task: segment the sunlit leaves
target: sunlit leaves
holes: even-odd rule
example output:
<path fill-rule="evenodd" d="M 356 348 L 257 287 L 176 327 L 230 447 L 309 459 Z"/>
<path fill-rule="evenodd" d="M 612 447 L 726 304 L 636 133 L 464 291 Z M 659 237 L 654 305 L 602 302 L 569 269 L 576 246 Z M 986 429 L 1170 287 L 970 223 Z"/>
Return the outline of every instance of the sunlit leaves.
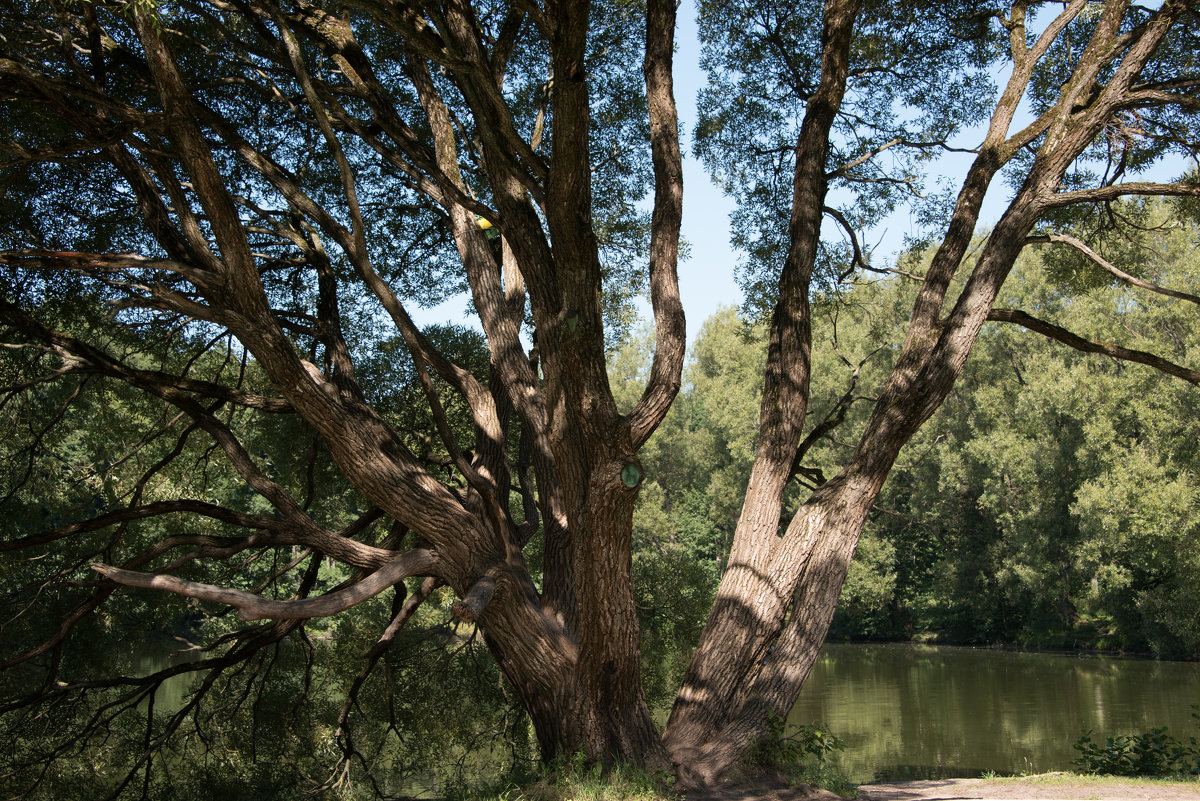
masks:
<path fill-rule="evenodd" d="M 903 452 L 878 504 L 879 511 L 864 537 L 866 561 L 856 569 L 863 577 L 890 564 L 879 560 L 878 541 L 894 545 L 895 594 L 886 608 L 867 616 L 860 611 L 872 585 L 848 584 L 848 607 L 837 623 L 841 631 L 897 633 L 896 625 L 940 633 L 956 641 L 1015 641 L 1031 644 L 1075 644 L 1152 650 L 1164 655 L 1194 655 L 1198 640 L 1192 619 L 1181 612 L 1200 574 L 1190 546 L 1196 502 L 1198 396 L 1191 385 L 1142 367 L 1082 355 L 1009 326 L 989 325 L 981 334 L 963 378 L 945 406 Z M 1038 246 L 1016 269 L 998 303 L 1028 310 L 1095 341 L 1114 341 L 1194 365 L 1197 346 L 1196 305 L 1120 284 L 1110 273 L 1081 264 L 1078 276 L 1066 275 L 1051 246 Z M 1114 206 L 1110 213 L 1143 226 L 1134 240 L 1103 245 L 1113 262 L 1179 292 L 1196 289 L 1195 228 L 1164 215 L 1167 204 Z"/>

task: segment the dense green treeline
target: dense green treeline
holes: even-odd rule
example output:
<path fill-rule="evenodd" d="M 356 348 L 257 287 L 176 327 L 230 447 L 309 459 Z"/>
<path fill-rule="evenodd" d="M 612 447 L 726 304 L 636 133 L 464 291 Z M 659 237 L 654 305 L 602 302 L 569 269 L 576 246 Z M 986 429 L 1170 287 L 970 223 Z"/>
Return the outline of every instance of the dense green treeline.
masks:
<path fill-rule="evenodd" d="M 933 638 L 947 642 L 1151 652 L 1165 658 L 1200 659 L 1200 551 L 1194 546 L 1200 529 L 1200 393 L 1192 385 L 1147 367 L 1077 351 L 1010 323 L 987 323 L 957 387 L 943 407 L 905 449 L 874 510 L 842 593 L 832 636 L 846 638 Z M 692 574 L 715 573 L 739 510 L 753 450 L 759 387 L 751 379 L 766 357 L 762 332 L 730 309 L 707 320 L 694 346 L 684 396 L 647 450 L 647 482 L 637 516 L 639 538 L 657 566 L 665 554 L 691 554 L 701 561 Z M 820 324 L 814 342 L 815 375 L 840 376 L 840 383 L 814 387 L 814 426 L 828 428 L 805 453 L 793 484 L 795 494 L 835 474 L 856 439 L 879 381 L 890 368 L 916 283 L 899 274 L 817 302 Z M 1195 305 L 1121 283 L 1094 265 L 1049 245 L 1028 250 L 997 303 L 1057 324 L 1092 342 L 1120 341 L 1129 348 L 1167 354 L 1174 363 L 1193 364 L 1200 349 L 1200 316 Z M 1121 210 L 1147 229 L 1139 243 L 1112 243 L 1122 268 L 1149 283 L 1195 294 L 1200 286 L 1197 228 L 1156 207 L 1130 206 Z M 645 339 L 628 347 L 614 378 L 632 378 L 648 347 Z M 647 595 L 648 616 L 687 608 L 676 598 L 658 605 Z M 921 274 L 923 256 L 913 252 L 900 261 L 900 273 Z"/>

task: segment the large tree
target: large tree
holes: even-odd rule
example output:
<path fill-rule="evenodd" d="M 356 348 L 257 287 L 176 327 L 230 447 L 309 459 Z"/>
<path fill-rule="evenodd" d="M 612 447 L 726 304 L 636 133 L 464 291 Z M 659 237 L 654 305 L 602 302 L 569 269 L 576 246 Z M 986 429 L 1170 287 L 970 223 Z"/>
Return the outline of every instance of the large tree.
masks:
<path fill-rule="evenodd" d="M 55 632 L 3 661 L 46 671 L 20 707 L 77 693 L 54 654 L 125 585 L 235 606 L 242 620 L 277 620 L 244 636 L 226 661 L 304 629 L 303 620 L 342 612 L 410 578 L 425 577 L 381 635 L 382 648 L 438 584 L 454 591 L 457 616 L 474 623 L 533 723 L 544 757 L 573 752 L 673 769 L 687 782 L 711 782 L 734 765 L 791 706 L 820 648 L 864 520 L 901 448 L 947 396 L 985 320 L 1013 321 L 1069 344 L 1155 364 L 1194 384 L 1197 372 L 1152 355 L 1083 340 L 1020 311 L 991 308 L 1016 257 L 1031 242 L 1073 246 L 1109 265 L 1097 249 L 1054 228 L 1125 195 L 1200 195 L 1193 173 L 1172 183 L 1126 180 L 1163 159 L 1197 158 L 1200 16 L 1191 2 L 1016 2 L 1005 8 L 941 2 L 710 3 L 701 8 L 711 78 L 697 144 L 721 183 L 742 202 L 735 229 L 749 253 L 744 278 L 770 332 L 752 472 L 718 593 L 663 733 L 644 702 L 631 567 L 631 517 L 644 473 L 637 454 L 663 419 L 680 386 L 685 330 L 677 280 L 682 192 L 679 127 L 671 85 L 675 2 L 417 2 L 128 1 L 0 4 L 5 288 L 0 321 L 27 369 L 8 383 L 7 398 L 58 386 L 57 403 L 15 451 L 28 461 L 9 497 L 38 478 L 40 445 L 88 379 L 117 381 L 173 411 L 161 424 L 178 442 L 123 494 L 100 493 L 71 520 L 35 520 L 4 539 L 6 552 L 75 554 L 57 573 L 26 586 L 33 603 L 64 581 L 77 588 Z M 870 268 L 855 233 L 919 189 L 919 164 L 974 120 L 985 124 L 957 193 L 923 210 L 943 223 L 898 355 L 852 457 L 794 508 L 783 508 L 811 437 L 837 416 L 809 424 L 811 297 Z M 281 479 L 265 454 L 247 445 L 253 414 L 295 416 L 368 511 L 350 521 Z M 486 376 L 466 369 L 415 327 L 406 306 L 449 285 L 468 288 L 489 355 Z M 645 286 L 654 310 L 654 355 L 640 399 L 622 412 L 609 386 L 605 357 L 630 289 Z M 274 552 L 304 575 L 289 600 L 170 575 L 247 550 Z M 155 479 L 194 436 L 225 461 L 242 488 L 236 507 L 181 492 L 172 499 Z M 401 340 L 429 410 L 424 448 L 381 407 L 379 347 Z M 1007 170 L 1013 198 L 985 241 L 970 250 L 985 192 Z M 322 558 L 355 569 L 344 587 L 309 598 Z M 178 355 L 178 341 L 226 343 L 226 358 Z M 205 518 L 242 531 L 220 536 L 187 533 Z M 79 321 L 81 299 L 111 304 L 110 314 Z M 1092 245 L 1123 220 L 1098 213 Z M 149 519 L 161 521 L 159 541 L 132 538 Z M 637 203 L 653 184 L 649 216 Z M 104 580 L 86 579 L 88 560 Z"/>

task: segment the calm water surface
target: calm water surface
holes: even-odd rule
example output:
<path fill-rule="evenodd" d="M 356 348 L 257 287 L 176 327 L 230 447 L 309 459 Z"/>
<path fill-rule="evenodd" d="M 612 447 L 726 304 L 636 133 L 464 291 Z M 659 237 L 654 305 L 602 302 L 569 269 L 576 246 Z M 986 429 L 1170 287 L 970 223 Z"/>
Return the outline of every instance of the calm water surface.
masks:
<path fill-rule="evenodd" d="M 1077 755 L 1072 745 L 1084 731 L 1092 730 L 1094 740 L 1167 726 L 1170 733 L 1182 739 L 1199 734 L 1189 705 L 1200 704 L 1200 664 L 1054 654 L 1009 652 L 981 649 L 903 645 L 829 645 L 825 649 L 789 719 L 794 723 L 824 725 L 846 743 L 839 765 L 853 782 L 888 781 L 918 778 L 976 777 L 987 771 L 1006 774 L 1068 770 Z"/>

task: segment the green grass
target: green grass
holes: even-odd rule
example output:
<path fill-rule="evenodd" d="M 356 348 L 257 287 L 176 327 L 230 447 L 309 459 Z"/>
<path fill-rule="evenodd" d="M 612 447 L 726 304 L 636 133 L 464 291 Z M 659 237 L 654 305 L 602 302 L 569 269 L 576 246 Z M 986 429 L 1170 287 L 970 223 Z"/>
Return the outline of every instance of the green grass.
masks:
<path fill-rule="evenodd" d="M 663 774 L 652 774 L 644 770 L 620 764 L 605 769 L 598 766 L 587 767 L 580 758 L 568 758 L 557 763 L 536 781 L 521 783 L 511 780 L 489 787 L 474 788 L 451 801 L 559 801 L 677 801 L 681 795 L 672 791 L 673 778 Z"/>
<path fill-rule="evenodd" d="M 1070 772 L 1054 772 L 1052 773 L 1004 777 L 986 775 L 982 777 L 991 783 L 1011 783 L 1020 782 L 1054 786 L 1058 785 L 1077 787 L 1085 790 L 1090 787 L 1111 787 L 1116 785 L 1147 788 L 1172 786 L 1182 784 L 1196 786 L 1198 781 L 1194 778 L 1182 776 L 1176 777 L 1134 777 L 1090 774 Z"/>
<path fill-rule="evenodd" d="M 1056 772 L 1027 777 L 1011 779 L 1050 784 L 1108 784 L 1115 783 L 1128 784 L 1134 786 L 1151 786 L 1184 783 L 1197 784 L 1197 779 L 1190 777 L 1134 777 L 1088 774 L 1069 772 Z"/>

